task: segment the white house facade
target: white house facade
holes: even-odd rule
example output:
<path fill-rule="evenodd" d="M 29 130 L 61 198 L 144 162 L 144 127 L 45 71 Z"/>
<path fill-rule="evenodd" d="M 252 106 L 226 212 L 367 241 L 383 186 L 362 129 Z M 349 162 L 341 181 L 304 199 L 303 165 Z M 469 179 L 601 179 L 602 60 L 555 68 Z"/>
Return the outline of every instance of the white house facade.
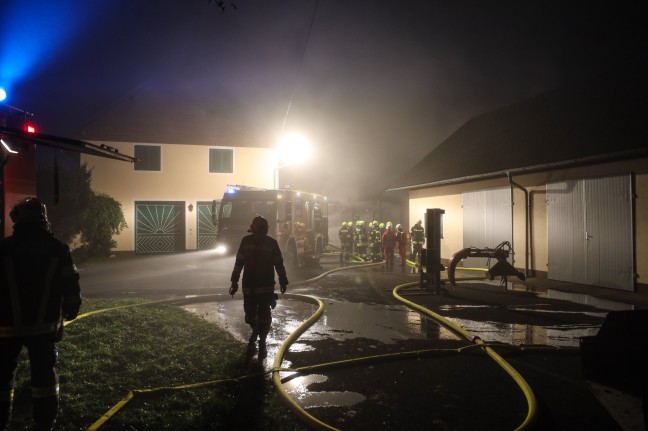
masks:
<path fill-rule="evenodd" d="M 120 202 L 128 226 L 121 234 L 114 236 L 117 246 L 114 251 L 148 254 L 208 249 L 214 246 L 215 233 L 211 220 L 213 201 L 220 201 L 228 184 L 239 184 L 272 189 L 277 161 L 277 150 L 270 148 L 240 147 L 225 147 L 200 145 L 91 141 L 95 144 L 118 150 L 122 154 L 130 154 L 139 160 L 135 163 L 110 163 L 103 159 L 83 154 L 80 163 L 87 163 L 88 169 L 92 169 L 92 189 L 97 193 L 105 193 Z"/>

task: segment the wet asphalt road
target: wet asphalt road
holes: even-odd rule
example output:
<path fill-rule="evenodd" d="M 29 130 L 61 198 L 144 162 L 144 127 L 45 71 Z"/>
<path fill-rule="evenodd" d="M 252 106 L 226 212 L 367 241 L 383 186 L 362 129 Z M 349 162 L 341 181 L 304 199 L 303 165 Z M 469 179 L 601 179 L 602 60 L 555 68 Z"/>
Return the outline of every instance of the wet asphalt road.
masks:
<path fill-rule="evenodd" d="M 310 414 L 337 428 L 357 430 L 384 429 L 437 429 L 441 430 L 514 429 L 522 423 L 527 413 L 526 400 L 514 381 L 480 350 L 472 349 L 465 353 L 445 353 L 416 358 L 385 359 L 353 366 L 335 368 L 307 376 L 282 375 L 291 394 Z M 596 333 L 606 314 L 606 310 L 555 299 L 546 294 L 527 293 L 521 285 L 506 289 L 495 284 L 468 282 L 449 288 L 449 295 L 433 295 L 416 287 L 403 291 L 401 295 L 450 319 L 483 340 L 516 345 L 551 345 L 562 350 L 520 354 L 506 349 L 499 352 L 528 382 L 538 400 L 539 411 L 535 429 L 567 429 L 612 430 L 621 429 L 592 394 L 583 379 L 578 351 L 578 337 Z M 327 303 L 323 317 L 290 348 L 282 365 L 295 367 L 369 356 L 429 349 L 455 348 L 471 344 L 396 301 L 391 292 L 396 285 L 419 280 L 409 269 L 386 271 L 380 266 L 333 273 L 313 283 L 298 285 L 297 281 L 310 279 L 330 269 L 339 267 L 335 258 L 323 259 L 321 268 L 289 269 L 289 293 L 313 295 Z M 242 321 L 242 296 L 231 298 L 227 293 L 234 258 L 217 257 L 210 251 L 165 256 L 118 258 L 113 262 L 81 268 L 82 289 L 85 297 L 142 297 L 156 300 L 201 295 L 218 295 L 214 302 L 190 304 L 186 308 L 225 328 L 241 341 L 246 342 L 249 330 Z M 270 354 L 263 364 L 270 368 L 277 350 L 288 334 L 311 315 L 316 307 L 308 302 L 283 297 L 273 314 L 273 330 L 269 337 Z"/>

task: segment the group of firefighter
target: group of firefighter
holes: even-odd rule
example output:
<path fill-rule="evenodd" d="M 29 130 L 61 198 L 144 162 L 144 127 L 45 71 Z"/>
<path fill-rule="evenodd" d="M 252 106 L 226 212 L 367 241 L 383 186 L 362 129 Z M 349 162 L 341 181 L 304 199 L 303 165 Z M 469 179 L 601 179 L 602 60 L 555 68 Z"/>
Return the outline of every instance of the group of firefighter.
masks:
<path fill-rule="evenodd" d="M 340 251 L 340 263 L 343 264 L 352 261 L 379 262 L 384 261 L 386 268 L 393 268 L 395 251 L 397 250 L 402 268 L 406 265 L 407 248 L 411 245 L 410 260 L 414 262 L 420 257 L 425 239 L 424 227 L 419 219 L 408 233 L 400 223 L 393 227 L 392 222 L 380 223 L 375 220 L 370 222 L 366 228 L 364 219 L 354 222 L 342 222 L 339 232 L 339 237 L 341 245 Z"/>

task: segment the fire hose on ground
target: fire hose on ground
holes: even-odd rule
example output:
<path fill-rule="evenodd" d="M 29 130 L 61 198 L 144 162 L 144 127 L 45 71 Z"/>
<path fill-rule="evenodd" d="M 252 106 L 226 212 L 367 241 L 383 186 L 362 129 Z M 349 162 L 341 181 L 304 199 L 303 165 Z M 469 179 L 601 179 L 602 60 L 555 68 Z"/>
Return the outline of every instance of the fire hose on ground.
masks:
<path fill-rule="evenodd" d="M 537 413 L 537 403 L 532 390 L 523 377 L 492 348 L 507 348 L 521 351 L 531 349 L 517 346 L 486 343 L 464 329 L 430 310 L 400 296 L 399 291 L 419 284 L 415 282 L 398 285 L 393 290 L 393 296 L 402 303 L 432 319 L 473 344 L 453 349 L 432 349 L 376 355 L 331 362 L 295 368 L 282 368 L 283 357 L 293 343 L 322 316 L 325 309 L 324 302 L 317 297 L 298 294 L 285 294 L 286 297 L 312 302 L 319 308 L 294 331 L 287 338 L 280 347 L 274 361 L 272 369 L 259 374 L 272 374 L 272 379 L 279 396 L 293 412 L 309 425 L 317 429 L 328 430 L 338 430 L 332 426 L 321 421 L 310 414 L 293 399 L 284 388 L 280 373 L 285 372 L 304 374 L 336 367 L 357 365 L 363 363 L 378 362 L 388 360 L 463 353 L 473 349 L 481 349 L 509 375 L 519 387 L 527 402 L 527 414 L 525 420 L 516 429 L 520 430 L 527 429 L 534 423 Z M 137 395 L 145 395 L 154 393 L 205 387 L 211 387 L 227 383 L 237 382 L 259 376 L 255 374 L 233 378 L 175 386 L 132 390 L 121 400 L 87 429 L 91 431 L 97 430 Z M 76 320 L 96 314 L 124 308 L 167 303 L 189 303 L 199 301 L 203 302 L 218 295 L 203 295 L 190 298 L 179 298 L 135 304 L 94 311 L 79 315 Z M 333 269 L 311 279 L 293 283 L 293 286 L 311 283 L 336 272 L 359 268 L 355 266 Z M 382 265 L 382 263 L 362 265 L 367 268 Z M 540 345 L 541 350 L 548 347 Z M 553 351 L 559 348 L 548 348 Z"/>

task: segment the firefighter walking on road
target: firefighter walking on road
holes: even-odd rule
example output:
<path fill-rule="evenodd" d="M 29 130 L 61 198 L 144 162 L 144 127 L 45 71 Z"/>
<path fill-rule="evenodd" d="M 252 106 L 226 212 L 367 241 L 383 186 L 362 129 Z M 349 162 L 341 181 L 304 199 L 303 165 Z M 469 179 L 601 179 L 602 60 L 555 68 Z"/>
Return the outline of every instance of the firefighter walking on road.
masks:
<path fill-rule="evenodd" d="M 73 320 L 77 316 L 81 303 L 79 276 L 71 257 L 69 247 L 53 237 L 49 230 L 46 208 L 37 198 L 29 197 L 16 203 L 10 213 L 14 226 L 13 235 L 0 241 L 0 345 L 0 431 L 8 426 L 11 414 L 16 373 L 20 353 L 23 347 L 27 348 L 30 359 L 33 415 L 37 430 L 49 430 L 53 428 L 57 414 L 59 402 L 59 381 L 56 369 L 57 355 L 55 344 L 63 338 L 63 320 Z"/>
<path fill-rule="evenodd" d="M 252 331 L 248 345 L 248 352 L 252 353 L 256 348 L 256 342 L 258 337 L 258 358 L 265 358 L 267 354 L 266 339 L 271 326 L 271 309 L 276 305 L 275 284 L 275 270 L 278 276 L 281 294 L 285 293 L 288 283 L 287 277 L 280 248 L 276 240 L 268 236 L 269 224 L 265 217 L 258 216 L 253 219 L 249 231 L 251 235 L 245 236 L 242 240 L 237 253 L 234 267 L 231 277 L 231 284 L 229 292 L 232 296 L 237 292 L 239 279 L 243 271 L 242 287 L 244 298 L 244 305 L 245 322 L 250 325 Z"/>

